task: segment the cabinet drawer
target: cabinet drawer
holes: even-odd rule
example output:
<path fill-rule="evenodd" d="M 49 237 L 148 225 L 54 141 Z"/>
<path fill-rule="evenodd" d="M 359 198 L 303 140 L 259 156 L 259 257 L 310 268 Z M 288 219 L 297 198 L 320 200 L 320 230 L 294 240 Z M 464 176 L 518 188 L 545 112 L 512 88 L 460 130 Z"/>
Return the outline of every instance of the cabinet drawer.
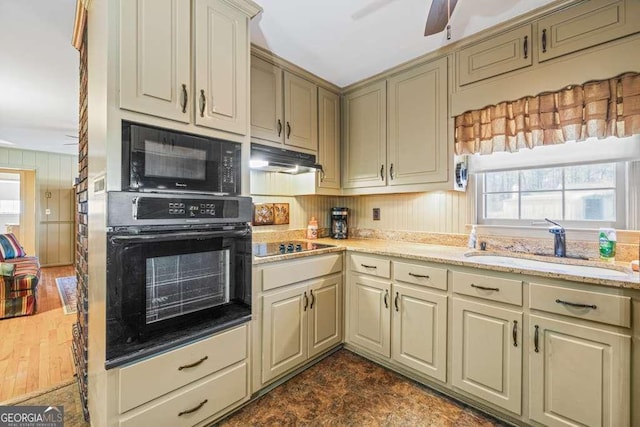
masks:
<path fill-rule="evenodd" d="M 453 272 L 453 290 L 457 293 L 515 305 L 522 306 L 522 282 L 520 281 L 484 275 Z"/>
<path fill-rule="evenodd" d="M 195 425 L 212 416 L 219 413 L 228 407 L 248 397 L 248 370 L 247 363 L 243 363 L 211 376 L 206 380 L 185 388 L 178 394 L 169 398 L 162 399 L 141 411 L 130 416 L 120 418 L 119 427 L 157 426 L 186 427 Z M 157 377 L 159 372 L 155 372 Z"/>
<path fill-rule="evenodd" d="M 363 255 L 355 254 L 351 254 L 350 259 L 350 270 L 352 271 L 371 275 L 384 278 L 390 278 L 390 260 Z"/>
<path fill-rule="evenodd" d="M 393 264 L 393 280 L 444 290 L 447 290 L 447 269 L 429 267 L 421 265 L 394 261 Z"/>
<path fill-rule="evenodd" d="M 119 374 L 119 411 L 123 413 L 142 404 L 172 391 L 247 358 L 247 325 L 243 325 L 237 328 L 223 332 L 212 337 L 120 369 Z"/>
<path fill-rule="evenodd" d="M 333 254 L 322 256 L 310 256 L 301 260 L 286 261 L 272 266 L 265 267 L 262 271 L 262 290 L 264 291 L 323 276 L 335 273 L 342 271 L 342 256 L 339 254 Z"/>
<path fill-rule="evenodd" d="M 592 292 L 531 283 L 530 288 L 530 308 L 544 311 L 609 324 L 625 327 L 631 327 L 631 299 L 627 297 Z M 588 307 L 581 307 L 575 305 L 585 305 Z"/>

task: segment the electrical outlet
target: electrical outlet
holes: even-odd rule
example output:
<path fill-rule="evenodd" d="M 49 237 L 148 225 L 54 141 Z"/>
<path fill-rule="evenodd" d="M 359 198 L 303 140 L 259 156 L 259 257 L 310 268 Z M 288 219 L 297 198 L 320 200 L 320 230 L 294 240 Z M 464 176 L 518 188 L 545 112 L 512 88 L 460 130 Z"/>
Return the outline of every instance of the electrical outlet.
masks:
<path fill-rule="evenodd" d="M 373 220 L 376 221 L 380 220 L 380 208 L 373 208 Z"/>
<path fill-rule="evenodd" d="M 45 211 L 45 215 L 49 215 L 51 214 L 51 210 L 50 209 L 46 209 Z"/>

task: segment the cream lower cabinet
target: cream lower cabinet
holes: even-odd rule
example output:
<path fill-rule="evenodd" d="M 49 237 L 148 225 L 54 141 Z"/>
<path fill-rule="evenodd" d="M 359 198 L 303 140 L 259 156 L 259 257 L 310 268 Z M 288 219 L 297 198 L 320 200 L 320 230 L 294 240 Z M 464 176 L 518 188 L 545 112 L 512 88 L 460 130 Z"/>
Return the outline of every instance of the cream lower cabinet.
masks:
<path fill-rule="evenodd" d="M 447 269 L 425 267 L 424 265 L 392 261 L 387 259 L 357 254 L 352 254 L 350 258 L 349 295 L 348 315 L 349 321 L 347 341 L 362 348 L 388 358 L 424 375 L 446 382 L 447 360 L 447 306 L 448 296 L 431 291 L 427 288 L 446 289 Z"/>
<path fill-rule="evenodd" d="M 522 326 L 523 314 L 521 310 L 508 309 L 491 304 L 482 303 L 454 297 L 453 304 L 452 382 L 453 386 L 518 415 L 522 414 Z"/>
<path fill-rule="evenodd" d="M 335 274 L 331 276 L 313 280 L 265 293 L 262 298 L 262 382 L 266 383 L 297 367 L 308 360 L 337 345 L 342 341 L 342 274 Z"/>
<path fill-rule="evenodd" d="M 597 328 L 582 326 L 539 316 L 530 315 L 529 338 L 531 342 L 529 356 L 529 410 L 531 419 L 549 426 L 598 426 L 621 427 L 630 425 L 630 379 L 631 375 L 630 362 L 631 341 L 629 336 L 618 334 Z"/>

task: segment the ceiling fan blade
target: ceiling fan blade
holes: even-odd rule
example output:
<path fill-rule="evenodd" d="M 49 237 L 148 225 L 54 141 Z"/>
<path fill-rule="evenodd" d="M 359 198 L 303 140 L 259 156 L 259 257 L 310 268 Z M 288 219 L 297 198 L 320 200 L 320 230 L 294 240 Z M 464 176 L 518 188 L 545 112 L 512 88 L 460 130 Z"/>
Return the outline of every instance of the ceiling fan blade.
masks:
<path fill-rule="evenodd" d="M 444 30 L 457 3 L 457 0 L 437 0 L 433 0 L 427 18 L 424 35 L 427 36 L 439 33 Z M 448 12 L 448 1 L 450 9 Z"/>

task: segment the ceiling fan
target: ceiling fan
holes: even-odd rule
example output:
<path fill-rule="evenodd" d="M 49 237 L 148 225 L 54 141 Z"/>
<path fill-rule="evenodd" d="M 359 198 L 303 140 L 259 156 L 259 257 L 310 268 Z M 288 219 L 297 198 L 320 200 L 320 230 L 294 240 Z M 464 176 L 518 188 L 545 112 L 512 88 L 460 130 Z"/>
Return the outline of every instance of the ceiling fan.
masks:
<path fill-rule="evenodd" d="M 447 39 L 451 39 L 451 35 L 449 22 L 454 9 L 458 0 L 433 0 L 427 17 L 424 36 L 427 36 L 439 33 L 446 28 L 447 30 Z"/>

